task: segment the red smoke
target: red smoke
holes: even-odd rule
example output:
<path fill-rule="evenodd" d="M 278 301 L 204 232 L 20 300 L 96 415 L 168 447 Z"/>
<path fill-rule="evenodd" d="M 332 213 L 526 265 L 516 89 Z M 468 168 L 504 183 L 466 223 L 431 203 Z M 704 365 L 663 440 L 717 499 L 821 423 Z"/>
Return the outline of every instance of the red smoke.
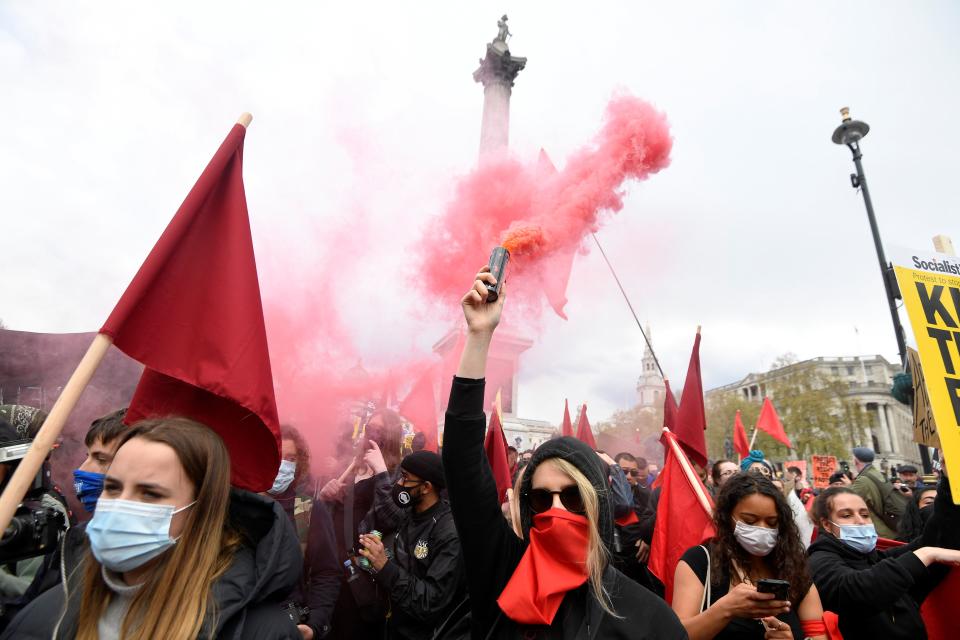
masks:
<path fill-rule="evenodd" d="M 599 228 L 602 212 L 618 212 L 623 206 L 621 188 L 627 179 L 641 180 L 668 166 L 672 141 L 665 116 L 644 101 L 629 95 L 620 95 L 611 100 L 607 107 L 603 126 L 592 144 L 573 153 L 562 171 L 552 174 L 540 170 L 536 163 L 524 164 L 511 158 L 481 167 L 460 182 L 454 200 L 443 214 L 431 222 L 424 237 L 431 247 L 422 266 L 423 284 L 429 296 L 448 301 L 464 288 L 464 274 L 469 274 L 486 261 L 492 247 L 501 243 L 511 251 L 512 268 L 511 293 L 532 294 L 528 275 L 536 273 L 543 258 L 578 248 L 584 235 Z"/>
<path fill-rule="evenodd" d="M 436 399 L 446 399 L 452 364 L 440 366 L 439 358 L 424 349 L 444 335 L 426 336 L 397 335 L 392 353 L 360 353 L 356 306 L 362 304 L 361 321 L 394 333 L 398 319 L 420 314 L 418 321 L 433 319 L 422 307 L 423 301 L 435 303 L 442 315 L 459 313 L 457 303 L 477 268 L 486 262 L 492 248 L 501 243 L 511 251 L 510 278 L 511 314 L 535 322 L 540 314 L 545 290 L 562 306 L 565 283 L 552 282 L 548 276 L 558 269 L 568 274 L 572 257 L 585 235 L 601 226 L 605 212 L 616 213 L 623 207 L 621 190 L 628 179 L 641 180 L 667 166 L 672 143 L 665 116 L 638 98 L 621 94 L 609 102 L 602 127 L 591 144 L 573 153 L 559 173 L 547 161 L 524 163 L 512 158 L 485 164 L 457 182 L 453 199 L 442 214 L 430 220 L 414 246 L 403 249 L 395 240 L 382 246 L 355 242 L 355 238 L 373 236 L 361 211 L 345 229 L 298 229 L 320 243 L 323 258 L 305 266 L 277 244 L 269 248 L 264 290 L 266 319 L 281 423 L 294 423 L 311 442 L 317 471 L 349 424 L 351 407 L 363 399 L 396 408 L 419 378 L 430 370 L 437 376 Z M 362 269 L 373 254 L 403 251 L 418 258 L 407 273 L 377 273 L 378 289 L 364 295 Z M 411 288 L 420 287 L 419 295 L 396 291 L 392 287 L 400 281 Z M 362 356 L 365 372 L 357 368 Z M 396 306 L 410 300 L 410 308 Z"/>

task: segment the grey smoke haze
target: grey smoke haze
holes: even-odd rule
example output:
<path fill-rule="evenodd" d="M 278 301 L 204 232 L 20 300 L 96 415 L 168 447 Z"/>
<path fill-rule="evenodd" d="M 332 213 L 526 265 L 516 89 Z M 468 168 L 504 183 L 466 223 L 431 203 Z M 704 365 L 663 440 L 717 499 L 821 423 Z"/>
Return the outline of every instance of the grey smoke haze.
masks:
<path fill-rule="evenodd" d="M 57 332 L 96 330 L 239 112 L 249 110 L 255 118 L 246 142 L 245 181 L 265 297 L 291 290 L 319 292 L 309 268 L 327 248 L 324 232 L 337 233 L 336 243 L 363 257 L 342 273 L 323 274 L 367 364 L 387 364 L 413 349 L 426 349 L 445 323 L 416 313 L 417 303 L 384 286 L 411 257 L 403 254 L 425 219 L 443 208 L 456 177 L 469 171 L 476 159 L 483 90 L 470 76 L 504 9 L 510 15 L 512 51 L 530 59 L 513 92 L 511 147 L 529 159 L 543 146 L 558 163 L 595 132 L 606 100 L 619 87 L 650 100 L 669 115 L 675 139 L 672 166 L 645 184 L 631 186 L 625 209 L 599 233 L 643 321 L 651 323 L 656 347 L 669 376 L 681 385 L 696 324 L 704 325 L 702 360 L 706 387 L 731 382 L 789 350 L 802 357 L 880 353 L 892 359 L 896 351 L 862 203 L 849 184 L 850 154 L 828 140 L 842 105 L 872 125 L 863 156 L 885 242 L 925 249 L 937 232 L 958 236 L 953 150 L 960 144 L 958 73 L 960 8 L 947 1 L 916 4 L 872 1 L 837 3 L 606 3 L 588 8 L 581 3 L 289 3 L 280 8 L 232 3 L 7 3 L 0 5 L 0 117 L 0 215 L 4 241 L 0 317 L 10 329 Z M 589 403 L 593 421 L 631 404 L 643 343 L 598 253 L 592 251 L 577 258 L 568 293 L 568 321 L 545 315 L 540 339 L 527 355 L 521 381 L 520 416 L 559 421 L 564 396 Z"/>

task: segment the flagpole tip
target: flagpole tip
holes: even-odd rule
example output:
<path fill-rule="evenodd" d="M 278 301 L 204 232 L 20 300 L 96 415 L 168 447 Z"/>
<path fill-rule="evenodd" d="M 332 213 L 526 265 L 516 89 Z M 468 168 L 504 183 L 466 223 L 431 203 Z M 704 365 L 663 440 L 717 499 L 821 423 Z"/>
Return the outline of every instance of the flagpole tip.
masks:
<path fill-rule="evenodd" d="M 239 117 L 237 123 L 241 125 L 245 128 L 249 127 L 249 126 L 252 121 L 252 115 L 247 112 L 243 112 Z"/>
<path fill-rule="evenodd" d="M 697 328 L 696 332 L 699 336 L 701 333 L 701 325 L 698 325 Z"/>

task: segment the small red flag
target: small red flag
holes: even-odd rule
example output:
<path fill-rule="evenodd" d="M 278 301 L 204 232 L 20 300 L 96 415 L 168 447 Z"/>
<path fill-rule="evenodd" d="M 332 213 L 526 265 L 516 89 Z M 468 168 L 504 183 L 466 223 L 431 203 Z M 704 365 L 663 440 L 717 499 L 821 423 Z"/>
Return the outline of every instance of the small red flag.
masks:
<path fill-rule="evenodd" d="M 497 488 L 499 504 L 502 504 L 506 499 L 506 490 L 512 487 L 512 479 L 507 458 L 506 441 L 498 412 L 495 407 L 491 414 L 488 430 L 485 437 L 484 447 Z"/>
<path fill-rule="evenodd" d="M 744 426 L 742 422 L 740 410 L 737 410 L 735 418 L 733 441 L 735 450 L 741 458 L 745 458 L 749 456 L 749 443 Z"/>
<path fill-rule="evenodd" d="M 676 418 L 677 422 L 676 426 L 673 430 L 676 439 L 684 449 L 690 459 L 704 469 L 707 465 L 707 450 L 704 432 L 706 428 L 705 412 L 699 355 L 701 336 L 698 329 L 691 355 L 686 378 Z"/>
<path fill-rule="evenodd" d="M 565 403 L 564 414 L 562 423 L 561 428 L 561 436 L 574 436 L 573 426 L 571 421 L 568 403 L 567 399 L 565 399 Z"/>
<path fill-rule="evenodd" d="M 431 368 L 421 376 L 399 407 L 399 413 L 413 424 L 415 431 L 423 433 L 425 437 L 425 449 L 436 453 L 438 449 L 438 424 L 433 385 L 433 369 Z"/>
<path fill-rule="evenodd" d="M 793 446 L 787 435 L 781 422 L 769 398 L 765 396 L 756 427 L 757 429 L 765 432 L 778 441 L 792 449 Z"/>
<path fill-rule="evenodd" d="M 715 535 L 711 511 L 707 509 L 704 503 L 712 510 L 713 505 L 705 487 L 691 467 L 689 474 L 684 470 L 683 462 L 690 464 L 673 433 L 664 430 L 663 440 L 666 448 L 664 466 L 659 476 L 661 491 L 657 507 L 657 512 L 648 565 L 650 570 L 665 585 L 667 602 L 671 603 L 674 578 L 676 567 L 683 553 L 691 547 L 699 544 Z"/>
<path fill-rule="evenodd" d="M 279 427 L 260 293 L 242 177 L 243 145 L 246 129 L 237 123 L 217 151 L 129 285 L 101 330 L 126 354 L 146 365 L 125 418 L 129 425 L 143 418 L 181 415 L 199 421 L 216 431 L 224 440 L 231 454 L 232 484 L 255 492 L 271 488 L 280 464 Z"/>
<path fill-rule="evenodd" d="M 663 422 L 663 427 L 673 431 L 677 423 L 677 416 L 678 408 L 676 400 L 670 386 L 669 380 L 664 379 L 665 388 L 663 413 L 664 417 Z"/>
<path fill-rule="evenodd" d="M 576 437 L 587 445 L 592 449 L 596 450 L 597 447 L 591 427 L 587 417 L 587 407 L 585 403 L 582 407 L 579 418 Z"/>

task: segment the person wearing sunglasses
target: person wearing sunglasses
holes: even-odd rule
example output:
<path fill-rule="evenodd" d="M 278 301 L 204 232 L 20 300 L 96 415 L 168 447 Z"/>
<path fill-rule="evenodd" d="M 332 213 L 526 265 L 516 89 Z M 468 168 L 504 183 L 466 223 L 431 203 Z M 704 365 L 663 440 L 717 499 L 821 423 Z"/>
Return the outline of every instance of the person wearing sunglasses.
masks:
<path fill-rule="evenodd" d="M 740 467 L 742 471 L 758 473 L 768 478 L 773 478 L 773 469 L 771 464 L 766 460 L 762 451 L 758 450 L 752 450 L 749 455 L 741 460 Z"/>
<path fill-rule="evenodd" d="M 664 602 L 614 569 L 609 560 L 614 527 L 607 468 L 587 445 L 572 437 L 555 438 L 536 448 L 518 483 L 518 514 L 510 525 L 502 516 L 495 483 L 483 450 L 486 422 L 484 412 L 484 381 L 489 347 L 506 297 L 504 290 L 495 302 L 487 302 L 487 285 L 497 283 L 485 266 L 461 301 L 468 331 L 458 371 L 453 381 L 445 422 L 443 459 L 452 511 L 462 546 L 470 600 L 473 637 L 494 639 L 519 638 L 686 638 L 682 624 Z"/>

